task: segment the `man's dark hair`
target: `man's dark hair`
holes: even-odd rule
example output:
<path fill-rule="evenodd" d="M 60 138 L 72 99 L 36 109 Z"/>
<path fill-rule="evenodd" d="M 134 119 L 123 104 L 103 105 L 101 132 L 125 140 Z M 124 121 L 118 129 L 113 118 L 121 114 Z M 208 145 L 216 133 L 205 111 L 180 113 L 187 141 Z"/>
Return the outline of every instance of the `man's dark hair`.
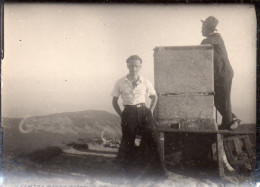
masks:
<path fill-rule="evenodd" d="M 129 57 L 126 61 L 128 63 L 133 60 L 140 60 L 141 64 L 142 63 L 142 59 L 137 55 L 133 55 Z"/>

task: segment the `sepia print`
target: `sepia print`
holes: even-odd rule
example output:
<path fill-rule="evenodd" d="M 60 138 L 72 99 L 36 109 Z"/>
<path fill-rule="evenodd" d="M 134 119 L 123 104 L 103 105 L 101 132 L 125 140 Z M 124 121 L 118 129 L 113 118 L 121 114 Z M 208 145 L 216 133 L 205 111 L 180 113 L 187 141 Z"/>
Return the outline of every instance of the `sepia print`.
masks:
<path fill-rule="evenodd" d="M 4 57 L 2 61 L 2 115 L 1 122 L 3 130 L 3 176 L 1 181 L 4 186 L 167 186 L 255 186 L 256 143 L 255 139 L 256 115 L 256 15 L 254 6 L 246 4 L 242 5 L 121 5 L 82 4 L 4 3 Z"/>

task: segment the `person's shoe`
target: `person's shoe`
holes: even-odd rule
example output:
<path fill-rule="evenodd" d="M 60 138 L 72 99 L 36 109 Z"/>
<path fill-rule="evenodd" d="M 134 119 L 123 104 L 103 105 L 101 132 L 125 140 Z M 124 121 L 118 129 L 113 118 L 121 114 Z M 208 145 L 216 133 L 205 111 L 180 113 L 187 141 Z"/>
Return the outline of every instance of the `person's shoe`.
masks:
<path fill-rule="evenodd" d="M 241 120 L 237 119 L 239 118 L 234 118 L 229 127 L 230 130 L 235 130 L 240 124 Z"/>
<path fill-rule="evenodd" d="M 218 130 L 226 130 L 226 127 L 222 124 L 218 126 Z"/>

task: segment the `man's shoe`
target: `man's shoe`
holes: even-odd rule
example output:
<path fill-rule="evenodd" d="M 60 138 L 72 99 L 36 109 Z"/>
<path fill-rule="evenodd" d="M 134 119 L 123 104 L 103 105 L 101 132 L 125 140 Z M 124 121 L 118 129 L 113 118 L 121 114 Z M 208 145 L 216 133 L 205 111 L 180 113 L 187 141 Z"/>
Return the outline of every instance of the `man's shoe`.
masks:
<path fill-rule="evenodd" d="M 226 130 L 226 127 L 222 124 L 218 126 L 218 130 Z"/>
<path fill-rule="evenodd" d="M 241 120 L 237 119 L 239 118 L 234 118 L 229 127 L 230 130 L 235 130 L 240 124 Z"/>

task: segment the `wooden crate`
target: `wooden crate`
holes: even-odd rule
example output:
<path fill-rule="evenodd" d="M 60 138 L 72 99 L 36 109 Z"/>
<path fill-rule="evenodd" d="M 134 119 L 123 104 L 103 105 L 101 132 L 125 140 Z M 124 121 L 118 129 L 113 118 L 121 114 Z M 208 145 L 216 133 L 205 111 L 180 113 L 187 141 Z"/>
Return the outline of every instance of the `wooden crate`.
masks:
<path fill-rule="evenodd" d="M 255 169 L 255 156 L 256 156 L 253 150 L 253 145 L 250 140 L 249 137 L 249 135 L 239 135 L 234 136 L 224 137 L 224 147 L 226 155 L 228 160 L 231 165 L 250 165 L 252 171 L 253 170 Z"/>
<path fill-rule="evenodd" d="M 213 49 L 209 44 L 204 46 L 167 47 L 156 47 L 154 51 L 154 66 L 155 88 L 159 96 L 158 103 L 155 112 L 155 118 L 160 126 L 171 126 L 176 129 L 199 130 L 217 130 L 217 126 L 215 120 L 214 97 Z"/>

